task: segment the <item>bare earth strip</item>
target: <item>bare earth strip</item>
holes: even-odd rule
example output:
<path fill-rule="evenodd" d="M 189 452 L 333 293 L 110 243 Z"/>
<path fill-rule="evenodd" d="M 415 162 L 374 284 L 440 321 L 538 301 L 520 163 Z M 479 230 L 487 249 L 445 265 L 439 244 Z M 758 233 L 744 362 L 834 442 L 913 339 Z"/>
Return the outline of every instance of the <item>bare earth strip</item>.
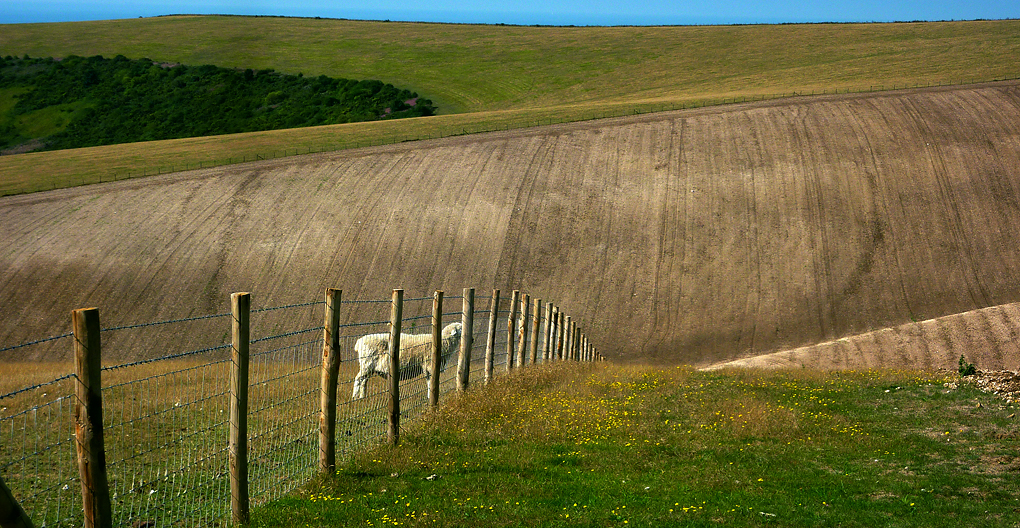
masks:
<path fill-rule="evenodd" d="M 1020 85 L 1010 82 L 967 87 L 793 99 L 562 125 L 284 159 L 0 199 L 0 343 L 11 344 L 68 331 L 70 309 L 99 305 L 105 326 L 227 311 L 230 291 L 251 291 L 257 307 L 316 300 L 324 287 L 342 287 L 346 299 L 385 298 L 392 287 L 404 287 L 410 295 L 429 295 L 434 287 L 456 293 L 463 287 L 519 289 L 555 302 L 574 315 L 603 353 L 614 358 L 709 364 L 790 349 L 1020 300 Z M 941 343 L 979 332 L 990 345 L 967 354 L 980 368 L 1017 367 L 1017 355 L 1002 343 L 1015 337 L 1017 316 L 1004 307 L 960 325 L 917 325 L 909 335 L 929 348 L 928 357 L 881 344 L 902 339 L 903 330 L 871 333 L 876 346 L 827 344 L 845 365 L 954 366 L 956 358 L 938 351 Z M 112 356 L 137 357 L 219 342 L 225 329 L 215 326 L 184 332 L 158 328 L 133 333 L 110 346 Z M 272 323 L 319 325 L 322 316 L 309 309 L 300 319 Z M 351 321 L 376 317 L 360 312 L 378 306 L 353 305 L 344 317 Z M 46 358 L 58 359 L 69 351 L 51 350 Z M 41 351 L 11 359 L 41 359 Z"/>
<path fill-rule="evenodd" d="M 961 355 L 971 358 L 978 357 L 982 365 L 994 365 L 998 368 L 1015 368 L 1020 362 L 1020 303 L 1011 303 L 918 322 L 912 322 L 863 334 L 778 352 L 718 363 L 704 367 L 708 370 L 724 368 L 766 368 L 853 369 L 862 370 L 892 366 L 903 366 L 926 369 L 945 368 L 956 363 Z"/>

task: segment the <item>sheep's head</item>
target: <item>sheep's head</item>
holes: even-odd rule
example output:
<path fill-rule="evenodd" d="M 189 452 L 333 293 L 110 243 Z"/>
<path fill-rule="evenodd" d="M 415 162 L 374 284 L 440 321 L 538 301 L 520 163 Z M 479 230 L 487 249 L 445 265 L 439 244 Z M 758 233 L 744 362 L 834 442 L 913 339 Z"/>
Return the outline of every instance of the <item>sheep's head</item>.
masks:
<path fill-rule="evenodd" d="M 442 335 L 442 339 L 449 339 L 461 336 L 463 331 L 463 325 L 459 322 L 454 322 L 456 323 L 451 323 L 443 328 Z"/>

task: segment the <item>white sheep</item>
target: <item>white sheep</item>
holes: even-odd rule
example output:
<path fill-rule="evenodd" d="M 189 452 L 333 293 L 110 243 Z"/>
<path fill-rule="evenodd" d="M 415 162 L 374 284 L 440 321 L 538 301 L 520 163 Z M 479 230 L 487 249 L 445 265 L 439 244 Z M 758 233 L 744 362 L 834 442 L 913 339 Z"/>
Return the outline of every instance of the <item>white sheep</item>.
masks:
<path fill-rule="evenodd" d="M 354 348 L 357 353 L 360 367 L 359 372 L 355 378 L 352 399 L 364 398 L 367 379 L 373 375 L 378 375 L 385 379 L 389 377 L 389 333 L 367 334 L 358 339 Z M 413 379 L 424 372 L 427 382 L 435 371 L 432 367 L 432 334 L 402 334 L 400 338 L 400 365 L 401 379 Z M 444 368 L 453 352 L 459 348 L 463 327 L 462 323 L 456 322 L 443 327 L 439 371 Z"/>

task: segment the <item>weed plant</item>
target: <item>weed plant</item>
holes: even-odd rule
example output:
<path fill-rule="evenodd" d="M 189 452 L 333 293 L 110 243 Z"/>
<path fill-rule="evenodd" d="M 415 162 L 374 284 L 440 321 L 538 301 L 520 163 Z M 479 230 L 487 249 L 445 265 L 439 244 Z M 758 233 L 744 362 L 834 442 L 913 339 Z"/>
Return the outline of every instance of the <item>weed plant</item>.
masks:
<path fill-rule="evenodd" d="M 399 447 L 382 446 L 350 459 L 333 474 L 321 476 L 299 492 L 254 509 L 252 526 L 953 526 L 1016 526 L 1020 519 L 1020 432 L 1013 407 L 960 381 L 955 373 L 875 370 L 838 372 L 790 371 L 696 371 L 686 368 L 556 364 L 526 369 L 455 398 L 404 434 Z"/>

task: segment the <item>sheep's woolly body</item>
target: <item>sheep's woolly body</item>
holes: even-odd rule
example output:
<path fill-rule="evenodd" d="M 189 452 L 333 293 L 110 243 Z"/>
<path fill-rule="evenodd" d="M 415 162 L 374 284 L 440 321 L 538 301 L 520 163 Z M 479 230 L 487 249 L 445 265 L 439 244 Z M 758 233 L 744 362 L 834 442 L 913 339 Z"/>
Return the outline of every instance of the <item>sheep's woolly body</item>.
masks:
<path fill-rule="evenodd" d="M 359 399 L 364 397 L 368 378 L 377 375 L 387 379 L 389 375 L 389 333 L 378 333 L 365 335 L 358 339 L 354 347 L 359 359 L 359 372 L 354 380 L 352 399 Z M 401 379 L 411 379 L 424 373 L 427 380 L 430 379 L 433 371 L 431 354 L 432 334 L 402 334 L 400 338 L 400 365 Z M 459 347 L 462 333 L 462 324 L 458 322 L 444 326 L 442 333 L 439 371 L 444 368 L 453 352 Z"/>

